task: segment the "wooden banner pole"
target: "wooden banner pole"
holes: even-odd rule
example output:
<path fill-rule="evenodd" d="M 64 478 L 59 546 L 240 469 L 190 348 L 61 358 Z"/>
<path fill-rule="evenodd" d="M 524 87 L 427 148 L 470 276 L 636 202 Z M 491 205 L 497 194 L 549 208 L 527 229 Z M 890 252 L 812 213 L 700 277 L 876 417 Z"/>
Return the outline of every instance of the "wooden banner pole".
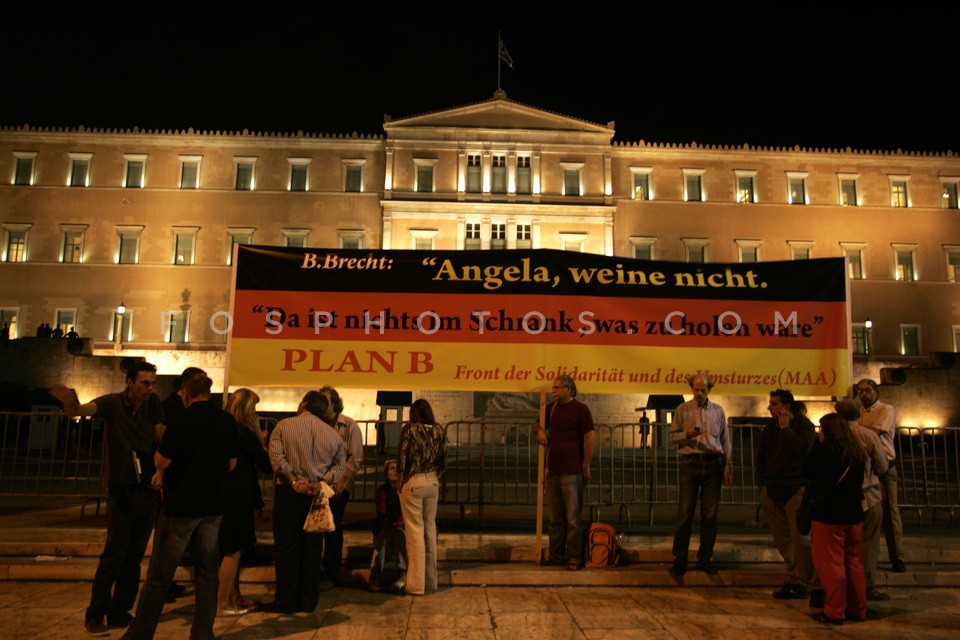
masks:
<path fill-rule="evenodd" d="M 543 563 L 542 531 L 543 527 L 543 508 L 545 473 L 545 447 L 538 444 L 538 472 L 537 495 L 536 546 L 536 558 L 537 563 Z M 547 396 L 546 392 L 540 392 L 539 424 L 541 429 L 545 429 L 546 407 L 546 400 Z"/>

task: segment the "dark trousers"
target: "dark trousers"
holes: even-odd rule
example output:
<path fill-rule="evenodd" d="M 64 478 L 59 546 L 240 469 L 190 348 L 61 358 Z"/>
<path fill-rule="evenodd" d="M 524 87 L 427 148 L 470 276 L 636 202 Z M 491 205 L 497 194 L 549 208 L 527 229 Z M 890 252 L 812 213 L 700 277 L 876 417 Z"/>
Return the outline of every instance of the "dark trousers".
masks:
<path fill-rule="evenodd" d="M 696 556 L 700 563 L 711 559 L 717 535 L 717 520 L 724 467 L 724 456 L 702 456 L 690 455 L 680 457 L 678 514 L 673 546 L 674 563 L 686 568 L 693 520 L 697 501 L 699 496 L 701 517 L 700 532 L 700 545 Z"/>
<path fill-rule="evenodd" d="M 329 505 L 335 526 L 335 531 L 324 534 L 323 565 L 324 572 L 331 581 L 338 582 L 339 575 L 342 562 L 343 548 L 343 524 L 346 506 L 349 501 L 349 491 L 345 490 L 339 494 L 329 499 Z"/>
<path fill-rule="evenodd" d="M 113 485 L 108 489 L 107 508 L 107 536 L 93 582 L 90 602 L 85 615 L 86 620 L 99 619 L 106 615 L 109 620 L 131 611 L 136 597 L 140 578 L 140 566 L 157 517 L 158 499 L 157 492 L 140 486 Z"/>
<path fill-rule="evenodd" d="M 313 496 L 297 493 L 289 486 L 281 485 L 276 488 L 273 516 L 276 587 L 274 604 L 280 610 L 313 612 L 319 601 L 319 585 L 322 575 L 323 534 L 303 532 L 303 524 L 312 503 Z"/>

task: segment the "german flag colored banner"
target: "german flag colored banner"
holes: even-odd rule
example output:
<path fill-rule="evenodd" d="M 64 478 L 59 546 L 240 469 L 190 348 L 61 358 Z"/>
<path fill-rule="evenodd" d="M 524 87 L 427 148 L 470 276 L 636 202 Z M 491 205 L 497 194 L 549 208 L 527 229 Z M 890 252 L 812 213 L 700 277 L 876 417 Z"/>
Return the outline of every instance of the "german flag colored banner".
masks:
<path fill-rule="evenodd" d="M 228 369 L 230 386 L 311 386 L 326 378 L 341 387 L 434 389 L 485 391 L 540 391 L 561 372 L 571 375 L 586 393 L 678 393 L 688 373 L 706 369 L 730 395 L 761 395 L 776 387 L 789 387 L 797 395 L 844 395 L 850 367 L 848 288 L 844 258 L 741 264 L 697 264 L 647 261 L 550 250 L 458 251 L 336 250 L 238 246 L 236 255 Z"/>

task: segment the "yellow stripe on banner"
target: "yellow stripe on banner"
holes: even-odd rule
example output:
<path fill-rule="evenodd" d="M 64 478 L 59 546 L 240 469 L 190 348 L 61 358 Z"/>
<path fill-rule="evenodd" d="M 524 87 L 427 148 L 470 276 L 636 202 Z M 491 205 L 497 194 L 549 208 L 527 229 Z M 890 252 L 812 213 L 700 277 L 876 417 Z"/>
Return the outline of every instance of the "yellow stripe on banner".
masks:
<path fill-rule="evenodd" d="M 553 345 L 491 344 L 383 342 L 362 344 L 354 342 L 247 339 L 232 340 L 229 379 L 232 386 L 317 386 L 323 379 L 342 387 L 438 389 L 456 390 L 534 392 L 544 389 L 559 373 L 569 373 L 584 393 L 680 393 L 687 389 L 686 376 L 699 370 L 708 370 L 715 379 L 718 393 L 726 395 L 764 395 L 776 387 L 789 388 L 797 395 L 843 396 L 849 384 L 848 355 L 847 350 L 754 349 L 732 348 L 727 349 Z"/>

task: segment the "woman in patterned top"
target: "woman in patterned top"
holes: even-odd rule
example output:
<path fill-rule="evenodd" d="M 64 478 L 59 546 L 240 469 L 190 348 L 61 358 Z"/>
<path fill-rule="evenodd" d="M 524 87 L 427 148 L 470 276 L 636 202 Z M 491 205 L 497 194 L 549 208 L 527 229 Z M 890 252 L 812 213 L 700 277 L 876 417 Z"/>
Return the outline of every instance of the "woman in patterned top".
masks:
<path fill-rule="evenodd" d="M 426 589 L 435 590 L 437 586 L 436 550 L 437 546 L 436 515 L 439 496 L 439 479 L 446 469 L 447 438 L 445 429 L 436 423 L 432 409 L 426 400 L 419 399 L 411 405 L 409 421 L 400 430 L 399 447 L 400 501 L 406 532 L 406 543 L 408 560 L 406 592 L 413 595 L 423 595 Z"/>

